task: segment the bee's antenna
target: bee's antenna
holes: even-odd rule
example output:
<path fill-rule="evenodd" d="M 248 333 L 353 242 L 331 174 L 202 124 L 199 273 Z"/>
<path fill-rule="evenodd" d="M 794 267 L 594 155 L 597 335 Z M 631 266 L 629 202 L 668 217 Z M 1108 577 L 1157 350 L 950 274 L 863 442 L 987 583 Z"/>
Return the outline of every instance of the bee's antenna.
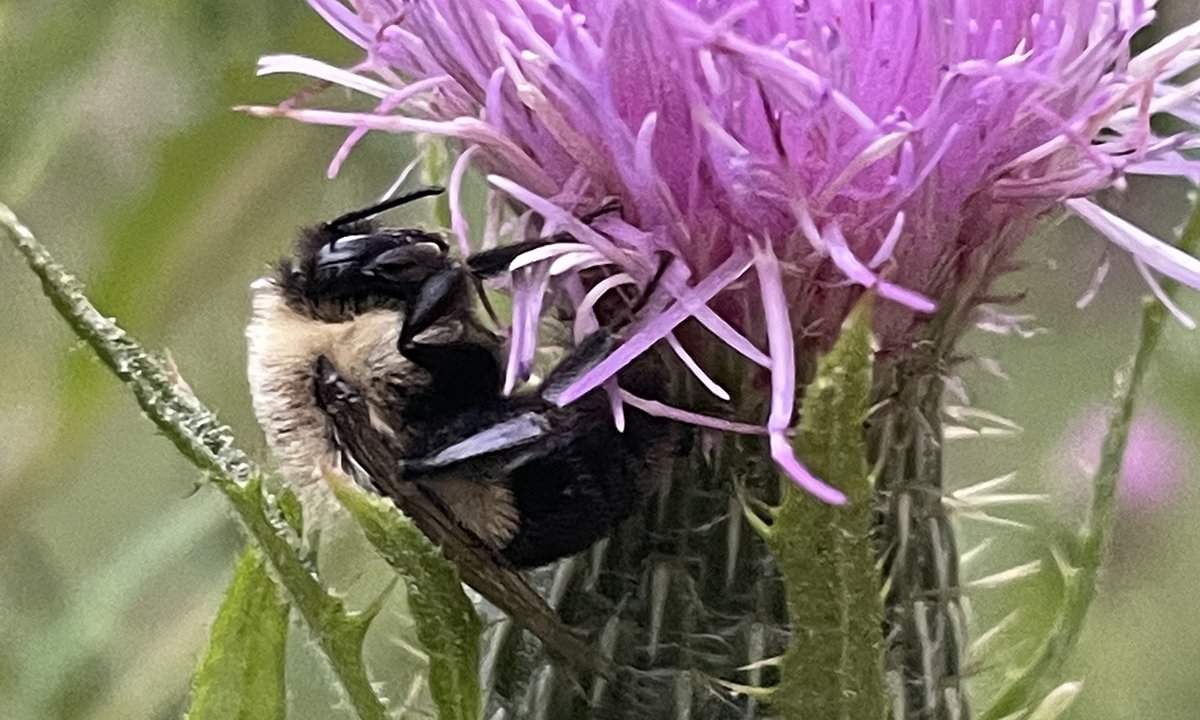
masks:
<path fill-rule="evenodd" d="M 639 295 L 637 299 L 629 310 L 629 315 L 632 319 L 644 308 L 658 288 L 661 281 L 667 270 L 674 260 L 674 256 L 666 251 L 660 250 L 655 253 L 659 262 L 655 273 Z"/>
<path fill-rule="evenodd" d="M 444 187 L 436 186 L 429 186 L 416 189 L 402 195 L 386 199 L 364 208 L 346 213 L 325 224 L 329 228 L 334 229 L 366 219 L 386 211 L 429 196 L 439 195 L 445 191 Z"/>

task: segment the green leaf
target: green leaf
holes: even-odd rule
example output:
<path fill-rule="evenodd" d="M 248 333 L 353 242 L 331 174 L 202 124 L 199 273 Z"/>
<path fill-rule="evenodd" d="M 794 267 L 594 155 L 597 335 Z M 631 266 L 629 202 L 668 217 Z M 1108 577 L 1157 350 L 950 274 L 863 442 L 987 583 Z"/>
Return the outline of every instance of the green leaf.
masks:
<path fill-rule="evenodd" d="M 234 578 L 219 611 L 211 633 L 208 651 L 193 681 L 192 702 L 186 716 L 190 720 L 284 720 L 287 702 L 284 680 L 284 666 L 288 624 L 288 605 L 279 598 L 275 585 L 264 566 L 262 555 L 254 546 L 247 546 L 239 560 Z"/>
<path fill-rule="evenodd" d="M 403 579 L 407 590 L 408 606 L 420 640 L 429 656 L 429 686 L 441 720 L 477 720 L 480 716 L 479 660 L 482 624 L 471 603 L 463 591 L 458 571 L 396 507 L 389 499 L 360 490 L 346 476 L 330 472 L 326 478 L 338 499 L 354 517 L 370 542 Z"/>
<path fill-rule="evenodd" d="M 873 488 L 867 472 L 865 425 L 872 381 L 874 341 L 871 333 L 872 295 L 863 297 L 844 324 L 837 343 L 821 361 L 805 395 L 796 449 L 810 471 L 845 493 L 849 501 L 842 507 L 823 503 L 785 480 L 783 499 L 765 536 L 785 581 L 790 621 L 795 630 L 780 664 L 780 681 L 770 698 L 773 708 L 786 718 L 873 720 L 885 717 L 888 697 L 884 686 L 881 582 L 870 534 L 873 522 Z"/>
<path fill-rule="evenodd" d="M 277 503 L 281 514 L 291 529 L 298 535 L 302 533 L 303 529 L 303 507 L 297 495 L 289 488 L 285 488 L 279 495 L 277 499 Z"/>

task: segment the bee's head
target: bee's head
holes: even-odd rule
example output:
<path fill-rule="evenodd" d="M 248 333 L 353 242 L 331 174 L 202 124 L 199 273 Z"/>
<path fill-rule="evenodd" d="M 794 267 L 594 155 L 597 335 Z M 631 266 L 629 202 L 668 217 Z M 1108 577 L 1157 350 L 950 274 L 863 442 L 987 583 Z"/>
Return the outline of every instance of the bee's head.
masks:
<path fill-rule="evenodd" d="M 429 278 L 454 267 L 444 240 L 438 235 L 413 228 L 381 228 L 367 218 L 392 207 L 442 190 L 438 188 L 426 188 L 372 207 L 346 214 L 334 220 L 305 230 L 298 241 L 295 257 L 280 262 L 277 281 L 284 297 L 293 308 L 315 318 L 328 321 L 342 321 L 375 309 L 405 309 Z"/>

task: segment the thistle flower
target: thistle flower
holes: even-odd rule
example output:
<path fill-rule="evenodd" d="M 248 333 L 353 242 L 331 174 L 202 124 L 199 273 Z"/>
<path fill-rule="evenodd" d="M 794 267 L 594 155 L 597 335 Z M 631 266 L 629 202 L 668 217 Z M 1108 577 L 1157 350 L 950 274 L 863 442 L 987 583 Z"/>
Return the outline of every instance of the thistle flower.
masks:
<path fill-rule="evenodd" d="M 1174 421 L 1160 409 L 1151 406 L 1140 410 L 1133 419 L 1118 481 L 1117 500 L 1124 511 L 1149 512 L 1163 508 L 1178 496 L 1194 459 L 1189 440 Z M 1085 492 L 1090 479 L 1095 473 L 1100 461 L 1102 441 L 1109 422 L 1109 414 L 1102 405 L 1084 407 L 1069 423 L 1054 453 L 1052 463 L 1058 477 L 1064 481 L 1065 491 L 1075 495 Z"/>
<path fill-rule="evenodd" d="M 579 306 L 577 337 L 595 324 L 590 311 L 600 295 L 623 283 L 647 284 L 662 252 L 672 258 L 659 292 L 625 333 L 624 344 L 562 393 L 562 403 L 603 385 L 619 403 L 639 400 L 614 388 L 614 373 L 645 349 L 665 339 L 704 386 L 722 398 L 729 395 L 702 369 L 712 354 L 693 334 L 685 345 L 674 331 L 689 317 L 770 377 L 770 396 L 759 397 L 773 458 L 803 486 L 833 503 L 842 495 L 813 477 L 796 461 L 785 435 L 793 420 L 798 355 L 826 348 L 864 287 L 884 298 L 875 320 L 883 354 L 893 357 L 931 336 L 950 344 L 971 324 L 995 277 L 1014 267 L 1011 257 L 1041 218 L 1065 207 L 1130 254 L 1157 293 L 1157 274 L 1200 288 L 1200 263 L 1101 207 L 1092 197 L 1106 188 L 1121 188 L 1128 173 L 1200 178 L 1193 131 L 1161 136 L 1149 127 L 1152 114 L 1169 112 L 1187 123 L 1200 123 L 1199 82 L 1171 84 L 1200 59 L 1200 23 L 1189 25 L 1133 56 L 1129 40 L 1155 17 L 1151 0 L 884 1 L 491 0 L 308 0 L 318 13 L 366 54 L 362 63 L 346 71 L 298 56 L 265 56 L 260 73 L 301 73 L 357 90 L 376 104 L 360 112 L 284 107 L 253 110 L 353 129 L 331 172 L 367 130 L 431 133 L 453 139 L 464 148 L 450 182 L 457 188 L 468 165 L 485 173 L 493 187 L 540 218 L 543 232 L 565 231 L 575 238 L 517 261 L 509 377 L 511 387 L 532 368 L 537 322 L 548 288 Z M 452 229 L 466 248 L 468 227 L 457 197 L 451 197 Z M 575 281 L 579 270 L 608 267 L 610 280 L 588 288 Z M 615 200 L 620 210 L 587 223 L 577 219 Z M 653 410 L 700 422 L 705 419 L 656 405 Z"/>

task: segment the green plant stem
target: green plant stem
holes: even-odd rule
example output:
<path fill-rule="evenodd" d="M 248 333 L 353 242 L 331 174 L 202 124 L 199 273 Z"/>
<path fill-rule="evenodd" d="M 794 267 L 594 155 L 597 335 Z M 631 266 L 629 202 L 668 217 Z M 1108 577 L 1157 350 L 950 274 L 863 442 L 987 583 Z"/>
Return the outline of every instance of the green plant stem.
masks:
<path fill-rule="evenodd" d="M 1063 603 L 1044 643 L 1031 663 L 1005 686 L 980 720 L 997 720 L 1028 710 L 1061 681 L 1062 670 L 1081 636 L 1089 609 L 1095 596 L 1099 572 L 1108 558 L 1117 515 L 1117 487 L 1139 391 L 1168 319 L 1168 310 L 1161 302 L 1148 297 L 1144 303 L 1139 344 L 1130 362 L 1116 374 L 1112 396 L 1114 412 L 1102 447 L 1101 462 L 1093 479 L 1093 495 L 1088 514 L 1068 551 L 1068 556 L 1057 558 L 1064 585 Z M 1200 252 L 1200 203 L 1197 203 L 1181 236 L 1180 249 L 1192 256 Z M 1171 298 L 1178 292 L 1178 283 L 1164 282 L 1164 289 Z"/>
<path fill-rule="evenodd" d="M 452 162 L 445 138 L 419 133 L 416 137 L 417 152 L 422 159 L 421 178 L 424 185 L 440 185 L 451 173 Z M 442 194 L 433 199 L 431 216 L 438 225 L 445 228 L 451 227 L 450 199 L 448 194 Z"/>
<path fill-rule="evenodd" d="M 325 591 L 300 554 L 297 534 L 281 516 L 277 507 L 262 492 L 261 475 L 243 452 L 234 446 L 232 433 L 194 395 L 168 364 L 152 355 L 91 304 L 78 281 L 61 266 L 5 205 L 0 204 L 0 223 L 6 227 L 12 241 L 42 283 L 44 293 L 71 328 L 132 391 L 144 413 L 187 459 L 207 473 L 212 483 L 230 500 L 247 535 L 262 549 L 287 597 L 316 637 L 338 681 L 358 715 L 365 720 L 386 720 L 386 709 L 372 687 L 362 660 L 361 643 L 371 617 L 349 615 L 340 601 Z"/>

